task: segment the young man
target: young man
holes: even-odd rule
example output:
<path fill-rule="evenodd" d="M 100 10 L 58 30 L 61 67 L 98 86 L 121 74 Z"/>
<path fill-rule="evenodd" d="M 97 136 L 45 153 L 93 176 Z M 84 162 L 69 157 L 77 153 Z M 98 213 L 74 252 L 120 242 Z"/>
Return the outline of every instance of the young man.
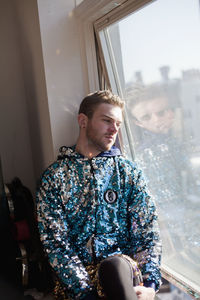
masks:
<path fill-rule="evenodd" d="M 119 150 L 114 145 L 118 131 L 123 120 L 123 113 L 124 103 L 119 97 L 114 95 L 109 91 L 100 91 L 85 97 L 80 106 L 78 120 L 80 132 L 76 145 L 72 147 L 62 147 L 58 160 L 47 169 L 42 178 L 37 200 L 38 218 L 40 235 L 51 265 L 57 274 L 64 290 L 66 299 L 100 299 L 105 296 L 107 300 L 129 300 L 140 299 L 152 300 L 160 284 L 160 272 L 159 268 L 161 251 L 157 221 L 154 203 L 148 194 L 140 172 L 134 164 L 122 157 Z M 139 267 L 143 276 L 144 286 L 133 286 L 134 283 L 139 285 L 138 279 Z"/>
<path fill-rule="evenodd" d="M 138 136 L 135 149 L 137 162 L 141 167 L 145 176 L 148 181 L 149 190 L 154 197 L 159 210 L 159 217 L 163 235 L 162 237 L 164 253 L 166 255 L 173 252 L 182 251 L 184 240 L 187 230 L 185 225 L 187 218 L 183 203 L 187 199 L 186 190 L 188 176 L 186 173 L 189 169 L 189 164 L 186 159 L 188 155 L 185 152 L 184 145 L 180 140 L 180 128 L 175 126 L 181 122 L 177 122 L 174 108 L 177 107 L 177 103 L 171 102 L 165 86 L 153 84 L 145 87 L 137 95 L 137 97 L 130 97 L 129 110 L 133 118 L 133 123 L 138 126 Z M 131 130 L 137 132 L 136 127 Z M 191 234 L 189 229 L 188 239 Z"/>
<path fill-rule="evenodd" d="M 140 127 L 149 131 L 156 134 L 168 134 L 168 133 L 172 127 L 174 120 L 174 113 L 172 109 L 169 106 L 167 99 L 162 97 L 160 99 L 158 96 L 158 98 L 146 100 L 139 102 L 133 107 L 131 112 L 135 119 L 135 124 Z"/>

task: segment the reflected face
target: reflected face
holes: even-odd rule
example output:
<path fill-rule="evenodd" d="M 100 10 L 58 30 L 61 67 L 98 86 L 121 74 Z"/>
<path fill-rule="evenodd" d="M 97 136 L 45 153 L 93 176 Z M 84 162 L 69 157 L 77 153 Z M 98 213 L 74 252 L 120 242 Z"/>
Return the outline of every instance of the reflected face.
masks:
<path fill-rule="evenodd" d="M 96 109 L 91 119 L 88 119 L 86 131 L 86 136 L 88 140 L 89 144 L 89 146 L 95 150 L 100 151 L 105 151 L 110 150 L 110 149 L 113 145 L 116 139 L 118 131 L 121 125 L 122 121 L 122 111 L 120 107 L 108 104 L 100 104 Z"/>
<path fill-rule="evenodd" d="M 161 133 L 166 134 L 172 126 L 174 119 L 174 114 L 173 110 L 168 107 L 168 104 L 167 99 L 163 98 L 156 98 L 151 100 L 145 101 L 143 101 L 135 106 L 132 110 L 131 112 L 135 119 L 136 119 L 135 123 L 139 126 L 148 130 L 155 133 Z"/>

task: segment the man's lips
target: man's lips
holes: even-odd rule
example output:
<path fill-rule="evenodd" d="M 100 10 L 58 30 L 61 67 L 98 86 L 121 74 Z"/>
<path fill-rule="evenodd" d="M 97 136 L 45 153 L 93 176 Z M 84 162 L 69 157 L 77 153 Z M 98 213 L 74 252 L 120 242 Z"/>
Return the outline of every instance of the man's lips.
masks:
<path fill-rule="evenodd" d="M 111 141 L 113 141 L 114 137 L 115 136 L 106 135 L 105 138 Z"/>
<path fill-rule="evenodd" d="M 166 123 L 162 124 L 161 124 L 158 126 L 157 127 L 160 131 L 164 130 L 168 130 L 169 129 L 171 124 L 170 125 Z"/>

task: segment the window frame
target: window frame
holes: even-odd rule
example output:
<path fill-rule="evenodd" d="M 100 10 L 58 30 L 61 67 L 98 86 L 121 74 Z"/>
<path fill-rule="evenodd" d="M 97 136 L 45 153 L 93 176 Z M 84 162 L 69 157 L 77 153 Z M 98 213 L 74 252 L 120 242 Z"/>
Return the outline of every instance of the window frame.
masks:
<path fill-rule="evenodd" d="M 96 40 L 98 45 L 98 49 L 105 79 L 109 88 L 111 86 L 102 50 L 99 36 L 99 32 L 104 28 L 138 10 L 143 8 L 146 5 L 158 0 L 88 0 L 84 0 L 74 11 L 78 23 L 80 38 L 80 46 L 81 48 L 83 69 L 87 75 L 86 77 L 87 87 L 87 92 L 92 92 L 100 88 L 97 62 L 96 47 Z M 163 264 L 161 267 L 162 276 L 183 291 L 196 299 L 200 299 L 200 287 L 194 284 L 192 284 L 180 275 Z M 120 96 L 123 96 L 117 83 L 116 83 L 115 89 Z M 134 157 L 134 153 L 132 153 L 131 157 Z M 113 77 L 117 77 L 117 75 Z"/>

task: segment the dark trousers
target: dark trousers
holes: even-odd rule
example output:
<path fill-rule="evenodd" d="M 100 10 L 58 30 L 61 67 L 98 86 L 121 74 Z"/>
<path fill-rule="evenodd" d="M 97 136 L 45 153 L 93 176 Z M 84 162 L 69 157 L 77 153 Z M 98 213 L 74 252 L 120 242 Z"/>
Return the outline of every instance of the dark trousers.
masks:
<path fill-rule="evenodd" d="M 133 284 L 133 272 L 131 264 L 125 259 L 123 257 L 117 256 L 113 256 L 102 261 L 102 262 L 99 268 L 99 279 L 104 291 L 106 295 L 106 299 L 111 300 L 137 300 L 137 297 L 134 291 Z"/>

